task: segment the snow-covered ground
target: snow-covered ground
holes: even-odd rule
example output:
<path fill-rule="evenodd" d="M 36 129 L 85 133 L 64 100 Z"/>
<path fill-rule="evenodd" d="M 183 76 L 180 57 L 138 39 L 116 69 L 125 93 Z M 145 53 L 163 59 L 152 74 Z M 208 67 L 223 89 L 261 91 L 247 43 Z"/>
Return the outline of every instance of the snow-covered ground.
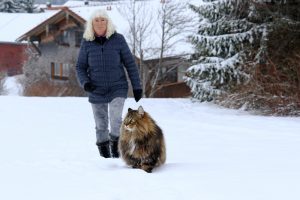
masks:
<path fill-rule="evenodd" d="M 128 168 L 121 159 L 104 159 L 99 156 L 95 143 L 94 123 L 91 108 L 86 98 L 67 97 L 63 98 L 55 98 L 0 96 L 0 159 L 0 199 L 7 200 L 107 200 L 151 200 L 155 199 L 170 200 L 275 200 L 300 200 L 300 118 L 280 117 L 264 117 L 250 115 L 242 111 L 223 109 L 211 104 L 203 104 L 193 103 L 188 99 L 143 99 L 137 104 L 131 97 L 125 101 L 124 115 L 128 107 L 137 108 L 140 104 L 148 111 L 161 127 L 165 134 L 167 149 L 167 161 L 165 165 L 156 169 L 151 175 L 141 170 Z"/>

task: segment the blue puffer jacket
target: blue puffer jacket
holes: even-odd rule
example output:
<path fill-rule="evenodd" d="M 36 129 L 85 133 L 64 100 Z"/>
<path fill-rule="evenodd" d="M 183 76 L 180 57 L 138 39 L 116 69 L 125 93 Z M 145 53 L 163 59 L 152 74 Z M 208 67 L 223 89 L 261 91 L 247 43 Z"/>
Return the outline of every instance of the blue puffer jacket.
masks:
<path fill-rule="evenodd" d="M 139 74 L 135 61 L 123 36 L 119 33 L 115 33 L 102 45 L 94 41 L 86 41 L 84 38 L 81 44 L 80 50 L 76 67 L 77 72 L 77 76 L 82 87 L 83 87 L 85 83 L 90 82 L 96 86 L 96 90 L 89 94 L 89 102 L 96 104 L 97 103 L 106 103 L 110 102 L 117 97 L 127 97 L 128 89 L 128 84 L 125 73 L 124 65 L 128 73 L 133 89 L 141 89 Z"/>

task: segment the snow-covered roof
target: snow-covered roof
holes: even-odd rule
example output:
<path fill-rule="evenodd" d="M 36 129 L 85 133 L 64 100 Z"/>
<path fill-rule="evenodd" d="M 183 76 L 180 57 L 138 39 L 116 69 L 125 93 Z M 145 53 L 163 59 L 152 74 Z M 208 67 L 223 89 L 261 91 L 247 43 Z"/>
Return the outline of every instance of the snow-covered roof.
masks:
<path fill-rule="evenodd" d="M 52 9 L 51 11 L 47 11 L 42 13 L 4 13 L 0 12 L 0 41 L 5 42 L 14 42 L 15 40 L 26 32 L 30 30 L 49 18 L 56 14 L 58 10 L 53 11 Z"/>

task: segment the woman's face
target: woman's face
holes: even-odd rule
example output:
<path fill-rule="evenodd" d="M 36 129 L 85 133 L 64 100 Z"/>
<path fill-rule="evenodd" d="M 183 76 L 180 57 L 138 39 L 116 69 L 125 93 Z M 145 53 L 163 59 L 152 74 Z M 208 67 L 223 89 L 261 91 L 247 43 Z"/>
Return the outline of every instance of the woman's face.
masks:
<path fill-rule="evenodd" d="M 96 18 L 94 18 L 92 22 L 93 27 L 94 31 L 97 36 L 104 36 L 106 35 L 107 25 L 107 19 L 100 17 Z"/>

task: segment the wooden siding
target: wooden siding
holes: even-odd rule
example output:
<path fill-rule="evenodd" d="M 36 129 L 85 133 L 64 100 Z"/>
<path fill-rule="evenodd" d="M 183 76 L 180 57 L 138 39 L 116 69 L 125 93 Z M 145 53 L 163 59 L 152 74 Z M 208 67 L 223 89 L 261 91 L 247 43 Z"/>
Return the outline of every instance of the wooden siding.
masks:
<path fill-rule="evenodd" d="M 27 44 L 11 43 L 0 43 L 0 72 L 4 72 L 5 73 L 9 76 L 17 75 L 18 74 L 22 74 L 22 70 L 23 64 L 27 61 L 28 57 L 26 53 Z"/>

